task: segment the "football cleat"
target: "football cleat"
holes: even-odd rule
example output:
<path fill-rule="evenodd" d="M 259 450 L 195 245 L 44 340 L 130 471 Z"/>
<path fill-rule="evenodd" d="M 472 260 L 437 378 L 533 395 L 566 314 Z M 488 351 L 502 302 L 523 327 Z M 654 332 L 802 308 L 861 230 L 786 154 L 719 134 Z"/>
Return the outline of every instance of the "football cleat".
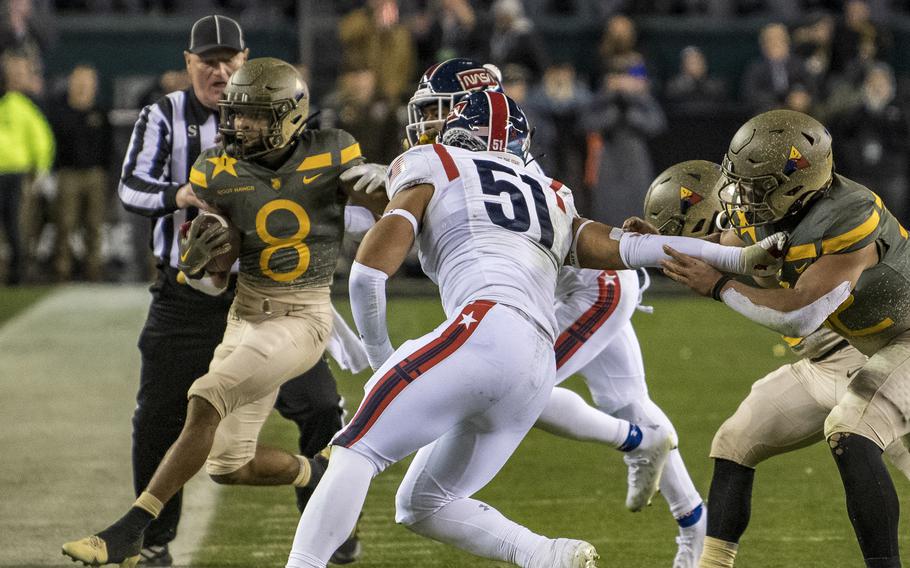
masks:
<path fill-rule="evenodd" d="M 697 568 L 703 549 L 707 525 L 707 509 L 702 511 L 702 517 L 693 525 L 689 527 L 681 527 L 679 531 L 679 536 L 676 537 L 677 549 L 677 553 L 674 559 L 673 568 Z"/>
<path fill-rule="evenodd" d="M 623 458 L 628 468 L 626 507 L 631 511 L 636 512 L 641 511 L 645 506 L 650 505 L 652 499 L 658 488 L 662 472 L 670 452 L 677 444 L 675 436 L 658 425 L 648 425 L 641 428 L 644 435 L 640 445 L 636 448 L 626 453 Z"/>
<path fill-rule="evenodd" d="M 75 562 L 79 562 L 87 566 L 100 566 L 108 564 L 118 564 L 120 568 L 135 568 L 140 560 L 141 539 L 125 547 L 125 552 L 112 551 L 109 553 L 107 542 L 97 534 L 79 540 L 65 543 L 62 548 L 62 553 L 70 558 Z"/>
<path fill-rule="evenodd" d="M 571 539 L 557 538 L 546 542 L 547 549 L 541 558 L 535 555 L 530 565 L 534 568 L 597 568 L 597 561 L 600 557 L 593 545 L 584 541 Z"/>
<path fill-rule="evenodd" d="M 164 544 L 159 546 L 155 545 L 143 547 L 140 552 L 140 557 L 139 566 L 159 566 L 168 567 L 173 565 L 173 559 L 169 552 L 168 545 Z"/>
<path fill-rule="evenodd" d="M 359 559 L 362 553 L 362 545 L 357 534 L 355 528 L 355 532 L 334 552 L 329 561 L 332 564 L 344 565 L 352 563 Z"/>

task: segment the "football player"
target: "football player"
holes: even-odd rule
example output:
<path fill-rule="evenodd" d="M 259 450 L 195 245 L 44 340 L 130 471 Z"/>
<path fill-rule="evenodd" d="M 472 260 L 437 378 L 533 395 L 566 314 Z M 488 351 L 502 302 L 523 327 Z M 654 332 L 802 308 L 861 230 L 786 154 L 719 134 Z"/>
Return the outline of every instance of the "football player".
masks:
<path fill-rule="evenodd" d="M 737 410 L 720 428 L 715 436 L 711 452 L 715 467 L 709 500 L 714 508 L 708 522 L 708 537 L 737 544 L 749 521 L 753 472 L 758 464 L 771 457 L 796 450 L 822 440 L 826 416 L 846 392 L 851 376 L 867 362 L 867 357 L 828 328 L 823 327 L 803 338 L 784 338 L 800 361 L 780 367 L 756 382 Z M 647 225 L 634 218 L 626 223 L 633 231 L 669 235 L 698 236 L 715 239 L 721 238 L 720 226 L 706 235 L 704 228 L 728 223 L 715 223 L 715 219 L 726 219 L 713 186 L 700 184 L 707 172 L 720 172 L 720 165 L 702 161 L 691 161 L 675 165 L 659 176 L 647 194 L 644 207 Z M 910 455 L 900 439 L 887 446 L 886 452 L 891 462 L 910 479 Z M 692 194 L 699 196 L 693 205 Z"/>
<path fill-rule="evenodd" d="M 797 446 L 817 440 L 820 421 L 844 484 L 848 511 L 867 567 L 900 567 L 897 535 L 899 503 L 890 477 L 881 457 L 884 449 L 910 432 L 910 313 L 910 251 L 907 232 L 872 191 L 834 172 L 830 133 L 817 120 L 796 111 L 774 110 L 751 118 L 735 135 L 724 158 L 720 195 L 733 228 L 722 240 L 747 245 L 774 231 L 785 230 L 790 234 L 781 271 L 774 277 L 774 289 L 763 289 L 738 282 L 686 254 L 669 250 L 674 259 L 663 263 L 666 274 L 703 295 L 709 295 L 756 322 L 792 337 L 803 337 L 809 362 L 821 363 L 834 357 L 835 379 L 846 390 L 819 409 L 813 391 L 818 381 L 801 360 L 789 369 L 796 378 L 773 376 L 764 384 L 756 384 L 747 402 L 762 408 L 770 405 L 766 399 L 792 395 L 795 408 L 783 421 L 778 415 L 750 418 L 746 402 L 716 437 L 711 454 L 717 459 L 710 497 L 713 509 L 701 567 L 734 566 L 738 540 L 748 522 L 750 493 L 755 464 L 776 451 L 759 440 L 741 447 L 734 444 L 751 437 L 754 425 Z M 838 337 L 815 331 L 822 323 L 868 358 L 868 362 L 844 345 Z M 789 385 L 792 389 L 784 395 L 767 390 Z M 730 505 L 722 513 L 714 503 Z M 791 432 L 774 431 L 775 427 L 795 429 Z M 794 416 L 809 423 L 791 422 Z"/>
<path fill-rule="evenodd" d="M 281 383 L 308 370 L 321 356 L 333 325 L 329 289 L 340 246 L 347 190 L 339 177 L 342 172 L 363 161 L 357 141 L 341 130 L 304 130 L 309 107 L 307 87 L 293 67 L 275 58 L 251 59 L 232 75 L 219 102 L 221 146 L 203 152 L 191 169 L 190 181 L 198 198 L 227 217 L 240 233 L 238 286 L 223 339 L 215 352 L 208 373 L 196 380 L 190 389 L 186 424 L 144 492 L 120 520 L 94 536 L 64 544 L 63 553 L 88 565 L 118 564 L 133 567 L 138 560 L 144 530 L 166 502 L 203 466 L 216 482 L 234 484 L 315 486 L 324 468 L 324 458 L 312 459 L 257 445 L 258 434 L 273 405 Z M 199 278 L 210 261 L 223 253 L 230 232 L 219 224 L 203 225 L 209 215 L 199 215 L 180 244 L 180 269 L 190 278 Z"/>
<path fill-rule="evenodd" d="M 615 241 L 617 230 L 576 216 L 570 190 L 526 168 L 530 126 L 518 105 L 499 92 L 475 92 L 455 104 L 440 132 L 439 143 L 414 147 L 390 165 L 387 186 L 391 199 L 386 214 L 370 231 L 359 248 L 349 283 L 355 321 L 376 372 L 365 386 L 366 395 L 352 421 L 333 440 L 332 459 L 299 523 L 287 567 L 324 567 L 333 550 L 353 528 L 373 477 L 392 464 L 417 451 L 396 498 L 397 520 L 415 532 L 485 557 L 527 567 L 594 567 L 598 556 L 593 546 L 580 540 L 545 538 L 505 518 L 490 506 L 469 498 L 494 477 L 549 401 L 555 379 L 553 347 L 557 326 L 552 300 L 559 268 L 565 263 L 587 268 L 621 269 L 653 265 L 668 257 L 661 248 L 671 243 L 736 273 L 755 273 L 774 261 L 771 247 L 780 237 L 741 250 L 688 238 L 630 235 Z M 394 350 L 385 325 L 385 280 L 396 271 L 416 240 L 423 270 L 439 285 L 447 320 L 435 330 Z"/>
<path fill-rule="evenodd" d="M 640 347 L 630 320 L 640 299 L 638 275 L 628 271 L 596 271 L 562 267 L 556 289 L 556 312 L 561 333 L 556 342 L 558 384 L 578 371 L 583 375 L 597 406 L 593 408 L 570 389 L 556 387 L 536 426 L 557 435 L 577 440 L 600 442 L 623 452 L 628 468 L 628 490 L 626 505 L 630 510 L 638 511 L 648 504 L 659 486 L 679 527 L 674 568 L 694 567 L 700 554 L 706 525 L 702 500 L 686 469 L 679 451 L 674 447 L 668 456 L 662 441 L 676 435 L 672 422 L 648 396 Z M 495 68 L 470 59 L 456 58 L 433 66 L 425 73 L 408 105 L 407 142 L 412 145 L 431 143 L 435 138 L 449 109 L 459 100 L 472 92 L 487 90 L 502 92 Z M 535 161 L 527 167 L 544 175 Z M 711 183 L 715 182 L 718 174 L 705 173 Z M 639 424 L 659 427 L 642 429 Z"/>

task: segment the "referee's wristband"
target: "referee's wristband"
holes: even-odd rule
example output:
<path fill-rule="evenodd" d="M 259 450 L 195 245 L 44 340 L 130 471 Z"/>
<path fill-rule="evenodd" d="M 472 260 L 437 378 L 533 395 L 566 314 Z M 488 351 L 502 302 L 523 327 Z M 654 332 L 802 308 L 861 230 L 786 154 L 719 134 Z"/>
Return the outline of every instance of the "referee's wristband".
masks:
<path fill-rule="evenodd" d="M 714 300 L 718 301 L 722 301 L 720 295 L 723 288 L 727 283 L 734 279 L 734 276 L 727 274 L 723 274 L 717 281 L 712 288 L 711 292 L 711 296 Z"/>

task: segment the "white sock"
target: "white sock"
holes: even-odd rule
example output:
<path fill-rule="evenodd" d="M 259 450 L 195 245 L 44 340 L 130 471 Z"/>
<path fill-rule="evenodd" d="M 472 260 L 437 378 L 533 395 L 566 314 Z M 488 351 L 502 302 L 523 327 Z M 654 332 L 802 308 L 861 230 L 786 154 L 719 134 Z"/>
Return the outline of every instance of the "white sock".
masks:
<path fill-rule="evenodd" d="M 688 473 L 678 448 L 671 451 L 662 475 L 659 486 L 661 494 L 668 503 L 671 513 L 677 519 L 691 512 L 703 501 Z"/>
<path fill-rule="evenodd" d="M 535 550 L 549 540 L 506 518 L 495 509 L 477 500 L 467 498 L 454 501 L 444 506 L 428 517 L 408 526 L 408 528 L 418 534 L 456 547 L 481 557 L 516 564 L 523 567 L 528 567 Z"/>
<path fill-rule="evenodd" d="M 300 519 L 286 568 L 324 568 L 333 553 L 349 536 L 354 528 L 364 503 L 375 468 L 371 462 L 356 452 L 342 447 L 334 447 L 328 468 L 309 501 Z"/>
<path fill-rule="evenodd" d="M 592 441 L 602 443 L 616 449 L 625 442 L 629 432 L 630 425 L 628 421 L 611 416 L 587 404 L 581 396 L 566 388 L 557 387 L 552 390 L 548 403 L 535 424 L 538 428 L 562 437 L 582 441 Z"/>

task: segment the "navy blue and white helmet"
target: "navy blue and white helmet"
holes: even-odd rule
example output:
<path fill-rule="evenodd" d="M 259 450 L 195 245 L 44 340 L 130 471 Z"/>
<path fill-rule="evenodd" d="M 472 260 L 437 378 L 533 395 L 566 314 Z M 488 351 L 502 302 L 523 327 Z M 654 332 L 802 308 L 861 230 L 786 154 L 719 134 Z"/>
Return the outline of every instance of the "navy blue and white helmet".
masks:
<path fill-rule="evenodd" d="M 431 66 L 423 75 L 414 94 L 408 103 L 408 124 L 406 128 L 408 141 L 412 146 L 433 140 L 421 140 L 421 135 L 431 130 L 439 131 L 445 118 L 456 103 L 470 93 L 488 90 L 502 93 L 502 89 L 499 69 L 489 64 L 485 65 L 471 59 L 463 58 L 454 58 Z"/>
<path fill-rule="evenodd" d="M 525 164 L 528 160 L 531 128 L 525 115 L 516 102 L 500 92 L 490 91 L 481 91 L 467 96 L 456 103 L 447 117 L 439 133 L 438 140 L 443 144 L 475 151 L 486 151 L 510 154 L 517 157 Z"/>

